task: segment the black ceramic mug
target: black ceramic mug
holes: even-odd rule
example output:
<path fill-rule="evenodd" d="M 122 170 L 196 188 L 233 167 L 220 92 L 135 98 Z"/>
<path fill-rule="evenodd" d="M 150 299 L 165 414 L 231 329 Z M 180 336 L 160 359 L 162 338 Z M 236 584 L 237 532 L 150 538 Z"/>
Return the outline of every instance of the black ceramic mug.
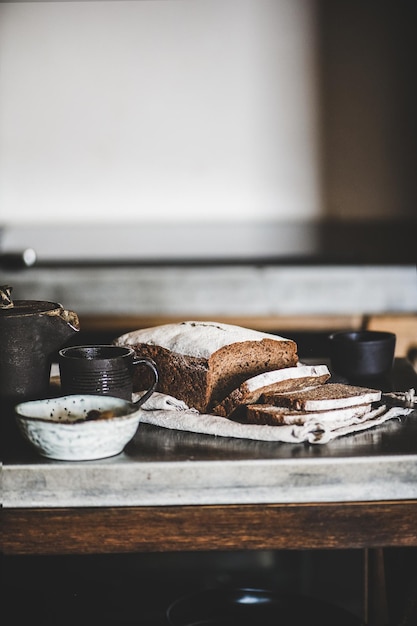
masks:
<path fill-rule="evenodd" d="M 392 369 L 395 355 L 396 336 L 393 332 L 365 330 L 356 332 L 352 331 L 338 332 L 330 335 L 330 353 L 332 370 L 338 374 L 345 376 L 348 380 L 355 381 L 382 378 L 388 376 Z"/>
<path fill-rule="evenodd" d="M 81 394 L 106 395 L 122 398 L 131 402 L 133 389 L 133 373 L 136 366 L 143 365 L 152 370 L 153 376 L 153 382 L 140 399 L 136 406 L 143 404 L 154 392 L 158 382 L 158 372 L 155 364 L 151 359 L 136 357 L 133 349 L 111 345 L 87 345 L 68 347 L 60 350 L 58 360 L 61 382 L 61 389 L 64 395 Z"/>

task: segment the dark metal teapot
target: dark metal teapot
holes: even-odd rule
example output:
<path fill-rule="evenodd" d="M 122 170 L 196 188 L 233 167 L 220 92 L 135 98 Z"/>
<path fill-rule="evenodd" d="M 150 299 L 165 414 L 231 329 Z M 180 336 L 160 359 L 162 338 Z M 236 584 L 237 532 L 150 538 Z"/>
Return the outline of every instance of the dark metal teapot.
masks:
<path fill-rule="evenodd" d="M 10 405 L 24 400 L 42 398 L 48 394 L 52 359 L 57 351 L 79 330 L 79 320 L 76 312 L 65 310 L 59 303 L 31 300 L 20 300 L 12 301 L 10 287 L 0 287 L 0 402 Z"/>

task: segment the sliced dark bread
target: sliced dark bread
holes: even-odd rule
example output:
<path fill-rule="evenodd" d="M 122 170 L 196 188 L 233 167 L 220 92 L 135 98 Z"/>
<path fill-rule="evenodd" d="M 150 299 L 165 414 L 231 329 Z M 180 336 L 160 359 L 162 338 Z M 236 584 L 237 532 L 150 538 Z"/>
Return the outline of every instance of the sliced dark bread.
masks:
<path fill-rule="evenodd" d="M 295 392 L 285 393 L 264 392 L 259 399 L 259 403 L 288 408 L 300 411 L 323 411 L 365 404 L 369 404 L 379 401 L 382 395 L 381 391 L 365 387 L 356 386 L 340 383 L 327 383 L 309 389 L 299 390 Z"/>
<path fill-rule="evenodd" d="M 230 417 L 237 412 L 241 412 L 244 405 L 257 402 L 263 393 L 269 392 L 276 393 L 280 393 L 293 391 L 311 386 L 323 384 L 330 378 L 330 373 L 326 365 L 304 365 L 300 365 L 262 373 L 245 381 L 222 400 L 219 404 L 214 407 L 212 412 L 217 415 L 225 417 Z"/>
<path fill-rule="evenodd" d="M 329 422 L 334 423 L 342 423 L 353 418 L 361 417 L 370 411 L 372 406 L 371 404 L 367 404 L 323 411 L 299 411 L 286 408 L 262 404 L 252 404 L 245 406 L 244 413 L 242 410 L 240 421 L 251 424 L 270 425 L 276 426 L 285 425 L 302 425 L 309 420 L 316 420 L 323 423 Z"/>

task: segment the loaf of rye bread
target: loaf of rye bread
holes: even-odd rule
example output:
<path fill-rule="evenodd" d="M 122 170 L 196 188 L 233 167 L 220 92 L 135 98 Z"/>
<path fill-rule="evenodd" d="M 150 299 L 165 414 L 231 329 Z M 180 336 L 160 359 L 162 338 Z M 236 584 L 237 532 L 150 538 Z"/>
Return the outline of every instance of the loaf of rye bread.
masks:
<path fill-rule="evenodd" d="M 263 393 L 281 393 L 294 391 L 300 389 L 325 383 L 330 377 L 330 373 L 326 365 L 304 365 L 299 363 L 297 366 L 280 369 L 262 373 L 246 380 L 229 394 L 217 405 L 213 409 L 214 414 L 225 417 L 235 418 L 240 414 L 244 413 L 246 405 L 256 403 Z"/>
<path fill-rule="evenodd" d="M 232 325 L 206 321 L 185 321 L 178 323 L 168 324 L 129 332 L 115 339 L 114 344 L 133 348 L 137 356 L 150 358 L 155 361 L 159 374 L 158 391 L 175 397 L 201 412 L 208 412 L 226 396 L 244 381 L 261 373 L 282 368 L 293 367 L 298 363 L 297 346 L 294 341 L 275 335 Z M 145 368 L 138 367 L 134 370 L 133 381 L 134 390 L 140 391 L 150 385 Z"/>
<path fill-rule="evenodd" d="M 244 423 L 253 424 L 278 426 L 285 425 L 303 425 L 306 421 L 313 420 L 323 423 L 329 422 L 334 423 L 343 423 L 353 418 L 362 417 L 371 410 L 372 404 L 364 404 L 356 406 L 319 411 L 300 411 L 287 408 L 261 404 L 252 404 L 246 406 L 239 414 L 239 421 Z"/>
<path fill-rule="evenodd" d="M 326 384 L 289 393 L 282 393 L 266 392 L 262 394 L 259 399 L 259 403 L 301 411 L 323 411 L 372 403 L 380 400 L 382 395 L 380 390 L 340 383 L 326 383 Z"/>

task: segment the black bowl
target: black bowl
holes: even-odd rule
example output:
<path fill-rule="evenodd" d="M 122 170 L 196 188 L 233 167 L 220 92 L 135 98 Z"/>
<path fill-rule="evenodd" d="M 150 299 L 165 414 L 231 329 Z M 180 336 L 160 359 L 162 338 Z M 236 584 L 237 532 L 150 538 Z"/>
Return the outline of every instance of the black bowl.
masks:
<path fill-rule="evenodd" d="M 330 335 L 330 350 L 331 368 L 335 373 L 354 380 L 366 378 L 366 379 L 379 378 L 389 375 L 392 369 L 394 361 L 396 338 L 395 333 L 384 331 L 368 331 L 354 332 L 338 332 Z"/>

